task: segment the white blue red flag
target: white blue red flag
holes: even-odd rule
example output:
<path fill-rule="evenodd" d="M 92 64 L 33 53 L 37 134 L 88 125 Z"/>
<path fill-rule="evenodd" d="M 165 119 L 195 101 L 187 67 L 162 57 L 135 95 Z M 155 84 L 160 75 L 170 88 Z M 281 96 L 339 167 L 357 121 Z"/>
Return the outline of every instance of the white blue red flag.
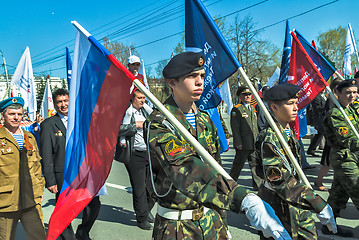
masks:
<path fill-rule="evenodd" d="M 55 240 L 71 221 L 76 217 L 98 192 L 104 184 L 110 171 L 113 159 L 115 147 L 121 123 L 131 97 L 130 90 L 135 77 L 104 47 L 92 36 L 76 22 L 72 22 L 78 31 L 76 37 L 74 54 L 73 71 L 70 94 L 69 117 L 67 131 L 64 176 L 64 182 L 57 202 L 51 217 L 47 234 L 47 239 Z"/>
<path fill-rule="evenodd" d="M 68 89 L 70 90 L 71 79 L 72 71 L 72 62 L 70 54 L 68 47 L 66 47 L 66 61 L 67 77 Z"/>
<path fill-rule="evenodd" d="M 27 108 L 27 112 L 30 119 L 32 121 L 36 120 L 37 103 L 36 98 L 36 94 L 35 90 L 34 81 L 33 71 L 30 53 L 29 47 L 26 48 L 22 56 L 12 77 L 11 85 L 16 87 L 16 89 L 24 100 L 25 103 L 23 107 Z"/>

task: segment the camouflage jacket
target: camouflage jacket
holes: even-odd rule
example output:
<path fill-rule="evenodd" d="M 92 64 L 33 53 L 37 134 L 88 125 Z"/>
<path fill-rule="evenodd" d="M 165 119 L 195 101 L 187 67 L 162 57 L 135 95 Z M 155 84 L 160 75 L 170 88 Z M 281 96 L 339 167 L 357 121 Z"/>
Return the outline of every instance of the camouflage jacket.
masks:
<path fill-rule="evenodd" d="M 258 164 L 263 167 L 265 186 L 262 186 L 269 188 L 283 200 L 289 204 L 302 209 L 313 210 L 318 213 L 325 207 L 326 203 L 320 196 L 316 195 L 312 189 L 301 183 L 298 176 L 295 171 L 293 166 L 280 143 L 274 131 L 270 126 L 260 132 L 256 146 L 256 151 L 260 159 Z M 284 138 L 290 147 L 292 152 L 300 164 L 300 146 L 292 130 L 291 133 L 291 138 L 286 134 L 281 126 L 277 124 Z"/>
<path fill-rule="evenodd" d="M 195 209 L 204 206 L 218 210 L 223 209 L 230 209 L 235 212 L 240 212 L 241 202 L 248 192 L 245 188 L 240 187 L 235 181 L 226 179 L 210 166 L 201 160 L 200 156 L 172 126 L 158 110 L 154 111 L 144 124 L 146 142 L 148 141 L 150 152 L 150 158 L 154 175 L 155 187 L 158 195 L 166 195 L 164 196 L 154 196 L 160 205 L 164 207 L 181 210 L 190 209 Z M 220 157 L 218 137 L 216 129 L 208 114 L 199 110 L 196 115 L 196 131 L 190 124 L 171 96 L 166 101 L 164 105 L 217 161 L 220 162 Z"/>
<path fill-rule="evenodd" d="M 352 160 L 358 162 L 357 154 L 354 153 L 359 151 L 359 139 L 355 135 L 345 120 L 343 115 L 337 107 L 333 107 L 326 115 L 324 119 L 324 125 L 325 135 L 329 145 L 331 146 L 333 151 L 337 156 L 342 155 L 343 157 L 337 160 L 342 160 L 346 159 L 351 161 Z M 352 104 L 351 104 L 346 108 L 344 110 L 350 120 L 356 129 L 359 130 L 359 102 L 356 101 Z"/>

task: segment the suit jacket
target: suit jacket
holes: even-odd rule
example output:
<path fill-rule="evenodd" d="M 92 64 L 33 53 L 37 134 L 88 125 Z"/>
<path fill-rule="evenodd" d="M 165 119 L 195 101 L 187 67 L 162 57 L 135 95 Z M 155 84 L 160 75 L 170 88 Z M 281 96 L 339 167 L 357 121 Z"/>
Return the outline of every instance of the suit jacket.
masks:
<path fill-rule="evenodd" d="M 242 150 L 255 150 L 255 142 L 257 138 L 258 134 L 257 116 L 255 110 L 251 105 L 251 112 L 244 104 L 240 103 L 233 108 L 231 112 L 231 117 L 230 122 L 232 130 L 233 138 L 233 146 L 242 145 Z"/>
<path fill-rule="evenodd" d="M 61 119 L 58 113 L 57 114 L 43 121 L 41 125 L 40 140 L 40 151 L 42 158 L 43 172 L 46 182 L 46 187 L 57 185 L 60 192 L 62 185 L 63 181 L 64 167 L 65 157 L 66 135 L 66 128 Z"/>
<path fill-rule="evenodd" d="M 44 179 L 42 173 L 40 160 L 41 160 L 35 138 L 32 134 L 24 130 L 24 144 L 21 152 L 17 142 L 5 127 L 1 127 L 0 130 L 0 212 L 4 212 L 17 211 L 31 207 L 41 203 L 41 196 L 43 195 Z"/>

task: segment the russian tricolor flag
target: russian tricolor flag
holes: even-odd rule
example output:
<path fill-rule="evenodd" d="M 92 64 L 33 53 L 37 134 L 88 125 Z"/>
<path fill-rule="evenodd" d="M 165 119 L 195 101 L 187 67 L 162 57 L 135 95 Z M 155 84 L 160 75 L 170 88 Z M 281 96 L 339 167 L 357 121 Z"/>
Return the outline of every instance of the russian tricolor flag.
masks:
<path fill-rule="evenodd" d="M 119 130 L 121 123 L 131 97 L 130 89 L 135 78 L 118 60 L 91 35 L 76 22 L 72 22 L 77 29 L 71 85 L 68 128 L 67 126 L 67 136 L 64 181 L 55 209 L 51 217 L 47 234 L 47 239 L 56 239 L 67 226 L 84 208 L 98 192 L 105 182 L 110 172 Z"/>

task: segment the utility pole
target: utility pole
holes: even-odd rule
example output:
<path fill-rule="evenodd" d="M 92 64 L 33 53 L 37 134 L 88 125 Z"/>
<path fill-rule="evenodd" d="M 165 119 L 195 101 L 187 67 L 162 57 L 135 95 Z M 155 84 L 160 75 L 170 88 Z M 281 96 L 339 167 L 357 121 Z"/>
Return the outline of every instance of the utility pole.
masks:
<path fill-rule="evenodd" d="M 6 82 L 6 92 L 4 98 L 7 94 L 9 98 L 9 82 L 7 69 L 6 62 L 5 58 L 1 50 L 0 49 L 0 53 L 3 59 L 3 64 L 5 72 Z"/>

